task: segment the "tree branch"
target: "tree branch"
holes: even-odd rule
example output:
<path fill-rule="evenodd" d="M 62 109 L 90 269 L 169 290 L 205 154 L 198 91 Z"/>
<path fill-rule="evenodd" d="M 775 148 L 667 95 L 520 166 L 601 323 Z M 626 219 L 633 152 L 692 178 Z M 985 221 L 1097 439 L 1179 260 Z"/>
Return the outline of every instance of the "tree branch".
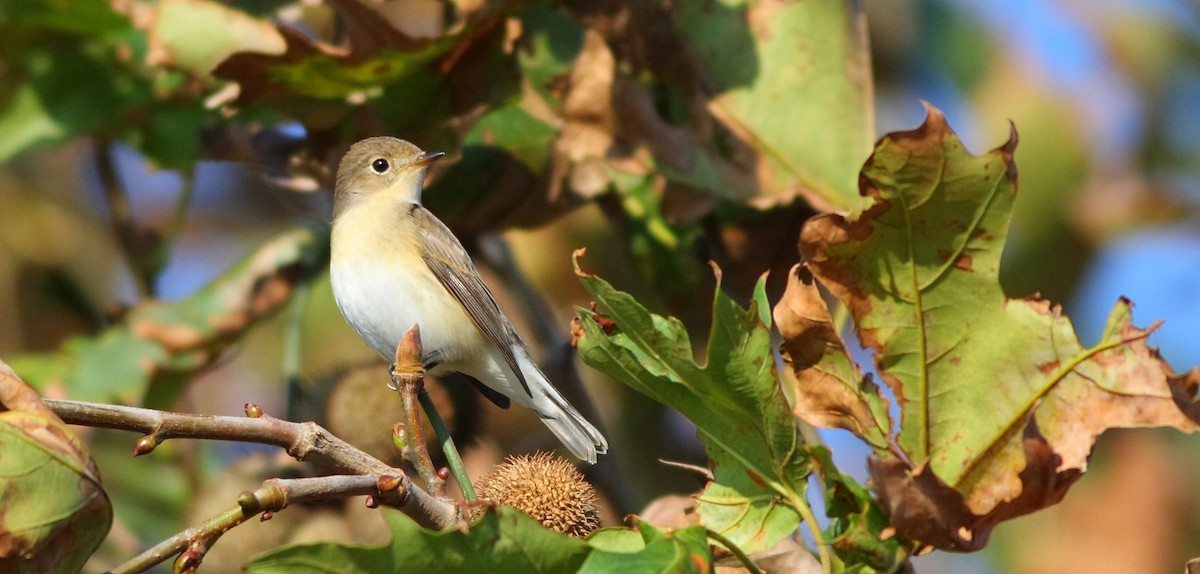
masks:
<path fill-rule="evenodd" d="M 148 453 L 165 440 L 177 438 L 228 440 L 273 445 L 282 448 L 299 461 L 310 462 L 337 473 L 369 476 L 374 480 L 383 477 L 396 477 L 397 487 L 379 493 L 375 502 L 399 509 L 427 528 L 444 529 L 455 524 L 458 518 L 456 506 L 443 499 L 438 499 L 415 485 L 407 475 L 347 443 L 314 422 L 295 423 L 267 416 L 255 405 L 247 404 L 247 417 L 203 415 L 166 412 L 143 408 L 65 400 L 44 399 L 44 403 L 68 424 L 117 429 L 146 433 L 135 445 L 134 454 L 140 456 Z"/>
<path fill-rule="evenodd" d="M 109 212 L 112 227 L 130 266 L 140 298 L 152 296 L 154 292 L 154 276 L 146 262 L 146 251 L 142 236 L 133 215 L 132 208 L 116 169 L 112 152 L 112 142 L 106 138 L 98 137 L 94 143 L 96 165 Z"/>
<path fill-rule="evenodd" d="M 291 479 L 267 479 L 257 490 L 241 493 L 235 506 L 199 525 L 180 532 L 112 570 L 110 574 L 130 574 L 144 571 L 178 554 L 174 571 L 194 571 L 201 563 L 206 552 L 225 532 L 263 512 L 263 520 L 269 519 L 271 513 L 284 509 L 291 504 L 343 498 L 360 495 L 369 495 L 376 498 L 384 498 L 388 488 L 394 490 L 401 483 L 394 474 L 377 477 L 362 475 L 333 475 L 320 477 Z"/>

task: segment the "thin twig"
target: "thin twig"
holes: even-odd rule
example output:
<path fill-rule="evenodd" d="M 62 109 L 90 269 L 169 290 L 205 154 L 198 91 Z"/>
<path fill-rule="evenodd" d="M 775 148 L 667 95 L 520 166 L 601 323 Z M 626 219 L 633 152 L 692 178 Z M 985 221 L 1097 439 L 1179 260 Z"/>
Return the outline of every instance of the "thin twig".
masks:
<path fill-rule="evenodd" d="M 677 461 L 675 461 L 659 458 L 658 462 L 664 465 L 690 471 L 695 473 L 709 482 L 714 481 L 714 476 L 712 472 L 709 468 Z"/>
<path fill-rule="evenodd" d="M 163 228 L 152 249 L 151 260 L 154 274 L 160 273 L 162 267 L 169 258 L 170 251 L 183 227 L 194 195 L 195 185 L 195 165 L 188 170 L 180 173 L 181 179 L 181 188 L 171 217 Z"/>
<path fill-rule="evenodd" d="M 297 460 L 311 462 L 337 473 L 377 476 L 399 476 L 399 486 L 378 499 L 379 503 L 399 509 L 427 528 L 442 529 L 455 525 L 458 511 L 449 501 L 437 498 L 415 485 L 402 471 L 394 468 L 347 443 L 314 422 L 295 423 L 264 415 L 255 405 L 247 405 L 247 417 L 221 416 L 175 413 L 135 407 L 64 400 L 45 399 L 44 403 L 66 423 L 146 433 L 135 445 L 134 455 L 147 454 L 164 441 L 174 438 L 212 439 L 273 445 L 283 448 Z"/>
<path fill-rule="evenodd" d="M 743 550 L 725 536 L 711 529 L 706 529 L 708 537 L 718 542 L 727 549 L 743 564 L 750 574 L 764 574 Z"/>
<path fill-rule="evenodd" d="M 145 264 L 145 254 L 138 229 L 129 200 L 116 169 L 111 140 L 101 137 L 94 140 L 94 150 L 97 170 L 110 215 L 110 219 L 114 232 L 130 266 L 139 297 L 143 299 L 151 296 L 154 292 L 154 278 Z"/>
<path fill-rule="evenodd" d="M 445 497 L 446 493 L 445 481 L 438 473 L 429 455 L 420 420 L 419 394 L 423 391 L 424 367 L 422 360 L 422 348 L 419 325 L 413 325 L 406 333 L 397 346 L 394 363 L 391 368 L 392 389 L 398 391 L 402 399 L 406 422 L 395 425 L 394 437 L 401 451 L 402 457 L 417 470 L 432 493 L 440 497 Z"/>
<path fill-rule="evenodd" d="M 237 505 L 201 524 L 180 532 L 112 570 L 110 574 L 130 574 L 144 571 L 157 564 L 177 555 L 176 570 L 194 570 L 217 539 L 232 528 L 263 512 L 277 512 L 291 504 L 344 498 L 363 495 L 384 497 L 381 487 L 399 484 L 395 475 L 374 476 L 364 475 L 336 475 L 320 477 L 291 479 L 267 479 L 253 492 L 245 492 L 239 496 Z"/>

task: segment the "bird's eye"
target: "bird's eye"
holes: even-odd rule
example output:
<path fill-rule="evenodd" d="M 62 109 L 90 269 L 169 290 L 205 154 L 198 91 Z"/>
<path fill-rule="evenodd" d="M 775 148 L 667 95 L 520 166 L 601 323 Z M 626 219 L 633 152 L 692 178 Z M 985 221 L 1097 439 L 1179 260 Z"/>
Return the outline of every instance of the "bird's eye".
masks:
<path fill-rule="evenodd" d="M 390 165 L 387 160 L 382 158 L 374 159 L 371 165 L 372 169 L 378 174 L 382 174 L 388 171 Z"/>

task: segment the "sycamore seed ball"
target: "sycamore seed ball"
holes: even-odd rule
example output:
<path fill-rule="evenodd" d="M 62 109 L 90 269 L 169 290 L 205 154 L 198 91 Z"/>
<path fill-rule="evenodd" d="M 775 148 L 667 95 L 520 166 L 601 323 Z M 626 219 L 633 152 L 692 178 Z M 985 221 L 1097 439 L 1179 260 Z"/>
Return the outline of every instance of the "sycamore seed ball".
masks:
<path fill-rule="evenodd" d="M 581 539 L 599 528 L 598 497 L 595 490 L 570 461 L 547 453 L 538 453 L 531 456 L 526 455 L 510 457 L 477 483 L 476 488 L 479 500 L 513 507 L 541 522 L 546 527 Z"/>

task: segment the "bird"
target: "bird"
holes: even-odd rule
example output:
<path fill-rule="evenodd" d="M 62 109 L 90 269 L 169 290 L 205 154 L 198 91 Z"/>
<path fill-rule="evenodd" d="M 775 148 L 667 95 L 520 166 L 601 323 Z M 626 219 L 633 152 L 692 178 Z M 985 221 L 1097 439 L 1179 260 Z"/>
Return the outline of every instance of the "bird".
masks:
<path fill-rule="evenodd" d="M 399 341 L 414 324 L 419 326 L 426 372 L 434 376 L 455 371 L 470 380 L 483 394 L 504 409 L 513 401 L 532 410 L 575 457 L 593 464 L 608 449 L 606 438 L 564 398 L 533 360 L 525 344 L 503 312 L 459 240 L 443 222 L 421 204 L 426 170 L 444 153 L 426 152 L 408 141 L 391 137 L 371 137 L 353 144 L 340 161 L 336 175 L 331 242 L 330 275 L 335 302 L 348 324 L 369 346 L 386 359 L 393 357 Z"/>

